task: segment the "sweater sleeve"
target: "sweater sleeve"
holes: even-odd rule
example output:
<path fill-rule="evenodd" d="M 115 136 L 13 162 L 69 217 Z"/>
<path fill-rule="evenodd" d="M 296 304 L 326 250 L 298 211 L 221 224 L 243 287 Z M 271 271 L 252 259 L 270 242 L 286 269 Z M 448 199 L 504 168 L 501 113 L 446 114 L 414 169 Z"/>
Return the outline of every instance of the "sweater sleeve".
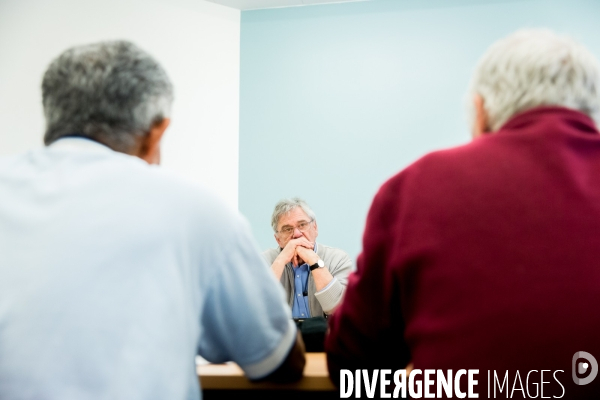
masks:
<path fill-rule="evenodd" d="M 402 229 L 401 223 L 402 219 L 401 192 L 401 174 L 384 184 L 376 196 L 369 212 L 363 239 L 363 250 L 357 260 L 357 270 L 350 275 L 346 292 L 343 302 L 330 317 L 330 329 L 325 346 L 328 357 L 328 365 L 332 382 L 339 384 L 339 369 L 361 369 L 402 368 L 408 364 L 410 357 L 404 338 L 404 324 L 400 308 L 400 295 L 393 267 L 400 261 L 394 251 L 393 235 Z"/>
<path fill-rule="evenodd" d="M 352 270 L 353 266 L 352 260 L 350 258 L 345 252 L 340 251 L 340 257 L 336 258 L 336 261 L 334 265 L 328 266 L 333 278 L 331 282 L 326 287 L 320 291 L 315 293 L 315 297 L 319 302 L 323 310 L 326 314 L 330 314 L 338 305 L 342 299 L 347 285 L 348 277 Z"/>

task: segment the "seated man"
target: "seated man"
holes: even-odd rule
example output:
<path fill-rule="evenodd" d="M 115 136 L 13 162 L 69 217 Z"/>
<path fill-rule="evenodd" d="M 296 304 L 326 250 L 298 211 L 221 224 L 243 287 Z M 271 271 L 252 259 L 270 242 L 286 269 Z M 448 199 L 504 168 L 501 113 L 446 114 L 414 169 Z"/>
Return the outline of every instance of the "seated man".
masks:
<path fill-rule="evenodd" d="M 270 265 L 275 276 L 282 284 L 286 292 L 288 303 L 292 309 L 293 318 L 301 319 L 322 316 L 330 314 L 340 302 L 346 286 L 347 278 L 353 267 L 350 257 L 342 250 L 316 243 L 318 228 L 315 215 L 306 202 L 298 198 L 280 200 L 275 207 L 271 222 L 278 248 L 266 250 L 263 255 Z"/>
<path fill-rule="evenodd" d="M 600 314 L 594 310 L 600 299 L 600 136 L 594 120 L 600 118 L 600 69 L 597 61 L 583 46 L 545 30 L 522 30 L 492 45 L 475 70 L 471 88 L 475 106 L 474 141 L 466 145 L 427 155 L 384 183 L 373 201 L 365 228 L 362 252 L 357 261 L 357 271 L 350 276 L 345 299 L 330 319 L 330 333 L 325 341 L 332 380 L 339 384 L 339 369 L 402 369 L 411 361 L 424 398 L 437 392 L 434 385 L 425 389 L 424 368 L 447 376 L 447 370 L 476 369 L 474 392 L 481 398 L 543 398 L 591 399 L 600 397 L 600 379 L 592 380 L 599 367 L 592 358 L 600 359 Z"/>
<path fill-rule="evenodd" d="M 0 399 L 200 399 L 194 359 L 197 354 L 212 362 L 236 361 L 250 379 L 290 380 L 300 378 L 304 363 L 303 348 L 281 290 L 257 249 L 244 220 L 204 188 L 191 184 L 151 164 L 159 161 L 161 137 L 168 126 L 172 100 L 172 85 L 164 70 L 153 58 L 129 42 L 106 42 L 69 49 L 52 62 L 43 77 L 42 90 L 46 121 L 45 148 L 0 160 L 0 392 Z"/>

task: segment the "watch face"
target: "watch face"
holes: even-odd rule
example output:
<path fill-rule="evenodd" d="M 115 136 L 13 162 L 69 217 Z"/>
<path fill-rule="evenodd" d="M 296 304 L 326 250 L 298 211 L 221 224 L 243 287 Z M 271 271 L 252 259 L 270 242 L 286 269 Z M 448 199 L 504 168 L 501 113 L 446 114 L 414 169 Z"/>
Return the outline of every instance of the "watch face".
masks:
<path fill-rule="evenodd" d="M 324 263 L 323 260 L 319 259 L 317 262 L 319 268 L 323 268 L 324 267 Z"/>

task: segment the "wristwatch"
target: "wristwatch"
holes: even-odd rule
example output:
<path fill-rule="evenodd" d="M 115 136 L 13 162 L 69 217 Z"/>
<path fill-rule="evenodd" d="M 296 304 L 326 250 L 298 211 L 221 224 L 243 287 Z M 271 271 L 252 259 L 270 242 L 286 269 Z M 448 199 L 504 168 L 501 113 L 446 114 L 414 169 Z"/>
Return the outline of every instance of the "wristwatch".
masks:
<path fill-rule="evenodd" d="M 310 271 L 312 271 L 317 268 L 324 268 L 325 265 L 323 261 L 324 260 L 318 259 L 318 261 L 314 264 L 309 267 Z"/>

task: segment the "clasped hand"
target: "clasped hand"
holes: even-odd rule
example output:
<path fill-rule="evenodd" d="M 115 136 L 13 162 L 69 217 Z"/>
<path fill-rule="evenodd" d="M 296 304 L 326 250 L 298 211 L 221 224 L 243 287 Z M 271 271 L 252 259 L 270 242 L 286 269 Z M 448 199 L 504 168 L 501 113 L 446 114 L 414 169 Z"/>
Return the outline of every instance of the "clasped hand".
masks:
<path fill-rule="evenodd" d="M 302 261 L 312 265 L 318 261 L 319 257 L 313 250 L 315 245 L 309 241 L 304 237 L 300 237 L 289 241 L 278 256 L 285 264 L 291 262 L 294 268 L 298 267 Z"/>

